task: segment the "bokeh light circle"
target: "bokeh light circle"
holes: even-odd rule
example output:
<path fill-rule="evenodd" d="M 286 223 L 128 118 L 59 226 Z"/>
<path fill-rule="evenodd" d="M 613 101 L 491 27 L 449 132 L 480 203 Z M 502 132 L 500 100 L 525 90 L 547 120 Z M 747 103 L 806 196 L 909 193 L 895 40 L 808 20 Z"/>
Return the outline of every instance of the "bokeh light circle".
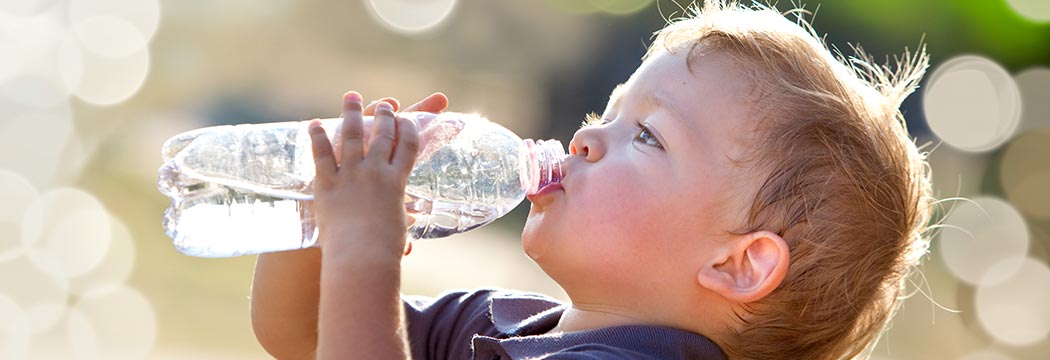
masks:
<path fill-rule="evenodd" d="M 0 129 L 16 117 L 45 114 L 49 116 L 59 117 L 71 123 L 73 118 L 73 112 L 68 92 L 61 83 L 61 80 L 55 77 L 53 82 L 48 79 L 38 78 L 34 80 L 52 87 L 46 92 L 55 92 L 61 94 L 60 98 L 43 101 L 36 100 L 46 100 L 40 98 L 36 99 L 18 98 L 18 93 L 17 81 L 7 81 L 0 84 L 0 113 L 5 115 L 5 121 L 0 123 Z"/>
<path fill-rule="evenodd" d="M 11 68 L 0 70 L 0 74 L 5 80 L 0 85 L 0 98 L 9 99 L 17 103 L 36 108 L 44 108 L 56 106 L 70 97 L 55 69 L 57 60 L 55 56 L 59 44 L 67 34 L 66 26 L 53 16 L 42 15 L 25 18 L 16 18 L 0 13 L 0 40 L 6 43 L 0 47 L 10 51 L 3 53 L 0 63 L 9 64 Z"/>
<path fill-rule="evenodd" d="M 1048 95 L 1050 95 L 1050 68 L 1042 67 L 1034 67 L 1015 74 L 1014 78 L 1021 92 L 1022 102 L 1022 121 L 1019 129 L 1022 131 L 1041 128 L 1050 128 L 1050 101 L 1048 101 Z"/>
<path fill-rule="evenodd" d="M 0 57 L 0 83 L 18 74 L 21 70 L 22 62 L 21 50 L 18 44 L 20 37 L 18 33 L 11 28 L 10 24 L 15 22 L 12 16 L 4 13 L 0 9 L 0 53 L 5 55 Z"/>
<path fill-rule="evenodd" d="M 53 74 L 31 73 L 21 73 L 6 80 L 0 86 L 0 97 L 6 98 L 24 106 L 41 109 L 59 107 L 69 100 L 70 91 L 62 84 L 62 80 Z"/>
<path fill-rule="evenodd" d="M 100 106 L 112 105 L 125 101 L 137 92 L 143 84 L 149 69 L 150 58 L 148 48 L 141 49 L 126 57 L 114 58 L 99 56 L 82 48 L 77 40 L 73 36 L 69 36 L 61 45 L 59 51 L 59 68 L 66 88 L 83 101 Z"/>
<path fill-rule="evenodd" d="M 1020 122 L 1021 110 L 1020 90 L 1010 74 L 998 64 L 986 58 L 972 55 L 964 55 L 952 59 L 942 64 L 931 76 L 925 91 L 923 108 L 930 128 L 937 136 L 951 146 L 967 151 L 982 152 L 994 149 L 1010 138 L 1016 130 Z"/>
<path fill-rule="evenodd" d="M 91 140 L 85 140 L 85 137 L 79 136 L 71 136 L 60 153 L 61 165 L 56 169 L 52 183 L 55 186 L 67 186 L 79 182 L 90 160 L 93 159 L 95 151 L 98 150 L 99 142 Z"/>
<path fill-rule="evenodd" d="M 79 276 L 90 271 L 100 264 L 108 250 L 111 239 L 111 227 L 109 223 L 109 215 L 105 209 L 96 209 L 75 211 L 65 215 L 49 226 L 45 237 L 39 240 L 30 251 L 30 258 L 34 260 L 41 260 L 58 265 L 57 270 L 67 277 Z"/>
<path fill-rule="evenodd" d="M 960 201 L 950 204 L 951 211 L 943 222 L 948 227 L 942 228 L 939 237 L 940 253 L 948 269 L 957 277 L 970 284 L 980 284 L 984 282 L 998 280 L 985 274 L 989 268 L 1005 259 L 1021 258 L 1027 255 L 1029 244 L 1029 236 L 1027 227 L 1021 214 L 1007 202 L 993 197 L 976 197 L 969 201 Z M 1004 272 L 999 272 L 1003 279 L 1011 274 Z"/>
<path fill-rule="evenodd" d="M 39 189 L 51 185 L 62 162 L 61 154 L 68 141 L 75 136 L 71 110 L 67 107 L 59 107 L 45 111 L 35 111 L 20 107 L 6 107 L 0 104 L 0 110 L 6 110 L 4 122 L 0 122 L 0 167 L 20 173 Z"/>
<path fill-rule="evenodd" d="M 19 173 L 4 169 L 0 169 L 0 262 L 8 261 L 22 255 L 26 248 L 21 240 L 21 223 L 26 211 L 37 196 L 37 190 L 26 178 Z"/>
<path fill-rule="evenodd" d="M 71 330 L 76 329 L 81 331 L 70 331 L 70 341 L 78 351 L 78 355 L 96 359 L 144 359 L 149 357 L 155 343 L 157 330 L 156 314 L 149 300 L 139 291 L 130 287 L 122 286 L 111 290 L 90 292 L 85 294 L 75 303 L 70 311 L 77 319 L 77 323 L 72 324 Z"/>
<path fill-rule="evenodd" d="M 143 37 L 135 26 L 122 18 L 108 15 L 101 15 L 88 18 L 73 25 L 72 29 L 77 38 L 86 50 L 103 57 L 117 58 L 126 57 L 147 48 L 148 40 Z"/>
<path fill-rule="evenodd" d="M 27 17 L 35 15 L 39 13 L 48 6 L 52 5 L 57 0 L 0 0 L 0 13 L 4 13 L 12 16 L 23 17 Z"/>
<path fill-rule="evenodd" d="M 79 356 L 77 347 L 69 341 L 69 331 L 77 329 L 71 329 L 70 324 L 71 320 L 74 321 L 80 317 L 75 314 L 71 314 L 67 305 L 63 304 L 66 311 L 60 322 L 48 328 L 33 335 L 25 360 L 50 359 L 88 360 L 88 358 Z"/>
<path fill-rule="evenodd" d="M 1020 15 L 1035 22 L 1050 22 L 1050 1 L 1044 0 L 1006 0 L 1010 7 Z"/>
<path fill-rule="evenodd" d="M 1050 152 L 1050 128 L 1032 130 L 1017 137 L 1007 147 L 1002 156 L 1000 171 L 1000 180 L 1007 199 L 1023 213 L 1034 218 L 1043 219 L 1050 219 L 1050 161 L 1047 157 Z"/>
<path fill-rule="evenodd" d="M 0 295 L 5 295 L 18 304 L 25 314 L 28 322 L 22 330 L 35 334 L 45 331 L 59 322 L 64 314 L 67 307 L 68 295 L 68 281 L 50 272 L 40 269 L 26 257 L 21 257 L 14 260 L 0 263 Z"/>
<path fill-rule="evenodd" d="M 69 24 L 77 24 L 89 18 L 100 16 L 111 16 L 123 19 L 138 29 L 138 33 L 148 41 L 152 39 L 158 27 L 160 16 L 160 5 L 159 0 L 70 0 L 69 13 Z"/>
<path fill-rule="evenodd" d="M 10 261 L 23 255 L 27 250 L 20 240 L 20 228 L 18 223 L 4 220 L 0 220 L 0 262 Z"/>
<path fill-rule="evenodd" d="M 112 235 L 108 251 L 99 265 L 88 272 L 70 279 L 70 290 L 73 294 L 82 295 L 92 291 L 103 291 L 122 286 L 129 277 L 135 262 L 135 252 L 134 241 L 128 227 L 119 219 L 114 217 L 109 220 L 112 227 Z"/>
<path fill-rule="evenodd" d="M 66 317 L 66 337 L 65 341 L 68 345 L 70 354 L 75 354 L 77 359 L 103 359 L 96 355 L 98 352 L 98 336 L 91 321 L 77 309 L 70 309 Z"/>
<path fill-rule="evenodd" d="M 26 314 L 16 301 L 0 292 L 0 319 L 4 319 L 0 323 L 0 359 L 19 359 L 24 358 L 28 350 L 31 335 L 29 329 L 30 324 Z"/>
<path fill-rule="evenodd" d="M 984 281 L 985 285 L 978 286 L 976 293 L 976 305 L 978 320 L 988 333 L 1001 342 L 1016 346 L 1026 346 L 1045 340 L 1050 334 L 1050 271 L 1047 265 L 1035 259 L 1024 257 L 1013 259 L 1006 259 L 989 268 L 985 276 L 993 280 L 1006 278 L 1000 281 Z"/>
<path fill-rule="evenodd" d="M 108 250 L 112 232 L 108 212 L 94 196 L 81 190 L 72 188 L 58 188 L 44 193 L 37 197 L 27 210 L 22 225 L 22 241 L 29 249 L 29 257 L 37 267 L 67 279 L 88 272 L 100 263 Z"/>
<path fill-rule="evenodd" d="M 440 24 L 449 17 L 455 7 L 457 0 L 367 0 L 367 6 L 371 14 L 385 26 L 400 33 L 413 34 L 429 30 Z"/>

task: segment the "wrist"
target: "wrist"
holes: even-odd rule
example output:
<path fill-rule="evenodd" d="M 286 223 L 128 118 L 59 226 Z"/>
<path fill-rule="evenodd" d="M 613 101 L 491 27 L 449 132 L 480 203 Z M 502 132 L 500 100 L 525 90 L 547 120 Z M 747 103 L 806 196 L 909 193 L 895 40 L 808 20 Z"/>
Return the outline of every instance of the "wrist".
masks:
<path fill-rule="evenodd" d="M 321 235 L 329 240 L 319 243 L 324 264 L 325 263 L 344 261 L 359 265 L 369 264 L 374 265 L 382 265 L 399 264 L 404 254 L 405 240 L 405 233 L 385 235 L 375 234 L 364 235 L 355 239 Z"/>

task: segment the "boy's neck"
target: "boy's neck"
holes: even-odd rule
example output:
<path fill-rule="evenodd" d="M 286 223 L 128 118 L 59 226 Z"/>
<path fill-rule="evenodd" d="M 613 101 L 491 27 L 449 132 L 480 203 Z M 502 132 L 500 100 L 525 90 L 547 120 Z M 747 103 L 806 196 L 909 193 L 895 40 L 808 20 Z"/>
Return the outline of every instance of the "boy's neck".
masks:
<path fill-rule="evenodd" d="M 717 342 L 722 330 L 729 325 L 718 320 L 726 318 L 723 304 L 713 299 L 703 299 L 690 297 L 689 304 L 664 303 L 634 308 L 620 304 L 601 304 L 589 302 L 572 301 L 563 313 L 557 325 L 546 333 L 555 334 L 589 330 L 624 325 L 642 325 L 668 327 L 697 333 Z M 678 310 L 664 311 L 673 308 Z M 671 297 L 671 299 L 684 299 Z"/>
<path fill-rule="evenodd" d="M 625 309 L 619 309 L 611 307 L 580 305 L 573 303 L 564 311 L 557 325 L 547 333 L 554 334 L 589 330 L 615 326 L 630 325 L 647 324 L 644 320 L 630 315 L 630 312 Z"/>

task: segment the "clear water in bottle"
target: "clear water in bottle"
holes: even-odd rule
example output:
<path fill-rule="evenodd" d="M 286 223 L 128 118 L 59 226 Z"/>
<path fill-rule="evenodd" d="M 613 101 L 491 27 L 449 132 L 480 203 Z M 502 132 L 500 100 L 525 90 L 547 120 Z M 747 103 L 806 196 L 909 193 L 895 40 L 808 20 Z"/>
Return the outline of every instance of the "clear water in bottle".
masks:
<path fill-rule="evenodd" d="M 177 135 L 166 142 L 162 150 L 164 165 L 159 169 L 159 190 L 171 198 L 171 205 L 165 213 L 163 222 L 166 233 L 182 253 L 202 257 L 221 257 L 304 248 L 316 244 L 316 224 L 313 217 L 311 182 L 315 174 L 307 122 L 221 126 L 199 129 Z M 491 222 L 513 209 L 526 195 L 561 179 L 560 163 L 566 154 L 560 142 L 523 140 L 505 128 L 475 115 L 452 113 L 439 114 L 404 113 L 398 115 L 413 119 L 420 128 L 421 147 L 415 166 L 409 176 L 405 197 L 406 212 L 415 219 L 408 231 L 409 239 L 437 238 L 473 229 Z M 322 123 L 338 151 L 340 119 L 325 119 Z"/>

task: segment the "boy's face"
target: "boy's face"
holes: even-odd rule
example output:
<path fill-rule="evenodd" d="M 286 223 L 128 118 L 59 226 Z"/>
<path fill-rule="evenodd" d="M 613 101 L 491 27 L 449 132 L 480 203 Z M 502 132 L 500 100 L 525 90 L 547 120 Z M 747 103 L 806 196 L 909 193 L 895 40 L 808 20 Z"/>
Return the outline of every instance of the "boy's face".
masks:
<path fill-rule="evenodd" d="M 621 87 L 614 91 L 602 117 L 604 124 L 586 126 L 577 131 L 569 146 L 573 155 L 566 160 L 563 189 L 530 197 L 533 203 L 522 237 L 525 251 L 572 296 L 608 295 L 608 289 L 626 290 L 624 286 L 638 287 L 637 291 L 650 291 L 668 283 L 694 282 L 700 260 L 739 226 L 755 184 L 747 172 L 730 162 L 740 158 L 746 142 L 749 83 L 729 56 L 716 52 L 693 57 L 689 70 L 684 49 L 677 54 L 662 52 L 651 55 Z"/>

